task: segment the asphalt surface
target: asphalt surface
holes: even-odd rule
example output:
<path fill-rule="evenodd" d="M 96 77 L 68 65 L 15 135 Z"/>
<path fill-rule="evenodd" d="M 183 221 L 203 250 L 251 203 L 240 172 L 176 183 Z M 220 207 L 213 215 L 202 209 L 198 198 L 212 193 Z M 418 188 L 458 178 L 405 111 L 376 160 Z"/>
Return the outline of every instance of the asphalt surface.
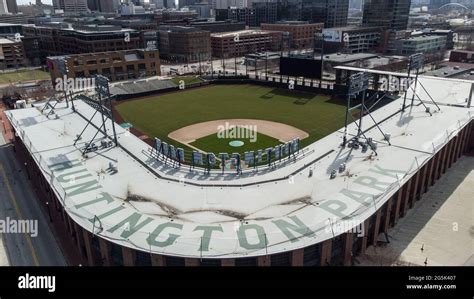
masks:
<path fill-rule="evenodd" d="M 0 251 L 6 250 L 8 261 L 11 266 L 62 266 L 67 265 L 66 261 L 58 243 L 49 227 L 49 218 L 45 209 L 40 206 L 40 201 L 28 179 L 25 168 L 16 160 L 12 144 L 7 144 L 0 133 L 0 220 L 14 219 L 33 220 L 37 220 L 37 236 L 35 237 L 28 233 L 0 233 L 3 240 L 3 248 L 0 246 Z"/>

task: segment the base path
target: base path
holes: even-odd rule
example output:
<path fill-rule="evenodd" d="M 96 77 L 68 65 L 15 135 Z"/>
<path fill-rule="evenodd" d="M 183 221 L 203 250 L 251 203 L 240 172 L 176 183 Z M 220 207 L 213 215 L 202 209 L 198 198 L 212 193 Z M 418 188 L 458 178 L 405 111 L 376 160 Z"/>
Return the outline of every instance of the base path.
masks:
<path fill-rule="evenodd" d="M 240 127 L 250 126 L 251 127 L 256 126 L 257 132 L 277 139 L 282 142 L 287 142 L 297 138 L 301 140 L 308 137 L 308 133 L 292 126 L 281 123 L 263 120 L 243 119 L 225 119 L 223 120 L 218 120 L 199 123 L 184 127 L 170 133 L 167 137 L 184 144 L 188 144 L 193 142 L 198 139 L 205 137 L 218 132 L 220 126 L 229 127 L 235 126 Z"/>

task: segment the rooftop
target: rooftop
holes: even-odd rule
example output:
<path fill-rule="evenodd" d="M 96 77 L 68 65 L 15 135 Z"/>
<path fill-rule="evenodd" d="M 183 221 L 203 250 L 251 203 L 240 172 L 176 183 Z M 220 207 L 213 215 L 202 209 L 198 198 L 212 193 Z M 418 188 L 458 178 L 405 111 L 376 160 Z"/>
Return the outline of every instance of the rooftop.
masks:
<path fill-rule="evenodd" d="M 474 109 L 464 107 L 473 82 L 420 76 L 420 80 L 440 106 L 440 111 L 430 102 L 429 95 L 423 90 L 418 91 L 418 95 L 434 113 L 431 117 L 418 102 L 403 113 L 399 112 L 403 97 L 399 98 L 374 112 L 373 117 L 379 120 L 386 119 L 379 125 L 383 131 L 391 134 L 391 146 L 386 142 L 369 117 L 364 117 L 363 129 L 378 145 L 377 154 L 340 147 L 344 130 L 339 130 L 305 148 L 296 159 L 283 162 L 276 168 L 261 167 L 257 172 L 246 170 L 240 175 L 230 172 L 211 171 L 210 175 L 201 170 L 190 171 L 188 167 L 179 168 L 156 158 L 149 146 L 115 123 L 120 147 L 100 149 L 83 158 L 80 151 L 97 130 L 88 126 L 81 141 L 74 146 L 74 139 L 86 125 L 86 119 L 91 117 L 95 110 L 83 101 L 74 101 L 75 108 L 85 117 L 73 112 L 65 103 L 59 103 L 54 114 L 47 117 L 48 109 L 42 111 L 37 107 L 6 111 L 8 118 L 51 184 L 70 217 L 85 229 L 92 231 L 91 219 L 98 218 L 93 232 L 115 243 L 147 252 L 184 257 L 211 258 L 258 256 L 297 249 L 321 242 L 337 235 L 332 228 L 350 219 L 356 224 L 368 218 L 380 207 L 444 145 L 472 120 Z M 329 174 L 343 162 L 347 164 L 346 170 L 331 180 Z M 351 136 L 357 131 L 356 124 L 351 124 L 348 131 Z M 100 126 L 100 115 L 91 119 L 94 126 Z M 128 230 L 123 227 L 128 220 L 130 226 Z M 109 132 L 113 128 L 109 121 L 107 128 Z M 94 142 L 100 145 L 101 137 Z"/>
<path fill-rule="evenodd" d="M 251 30 L 244 30 L 228 32 L 220 33 L 212 33 L 211 36 L 214 37 L 233 37 L 239 35 L 239 36 L 252 35 L 259 35 L 271 33 L 270 31 L 260 30 L 255 30 L 249 29 Z"/>
<path fill-rule="evenodd" d="M 471 68 L 465 68 L 457 66 L 446 66 L 436 70 L 431 71 L 424 73 L 424 75 L 429 76 L 441 77 L 452 78 L 460 78 L 469 79 L 470 74 L 472 76 L 474 77 L 474 63 Z"/>
<path fill-rule="evenodd" d="M 324 55 L 324 59 L 326 62 L 329 61 L 333 61 L 339 63 L 347 63 L 359 60 L 372 58 L 376 58 L 379 54 L 367 53 L 358 53 L 350 54 L 338 53 L 334 53 L 332 54 L 328 54 Z M 317 56 L 313 59 L 319 60 L 321 58 L 320 55 L 315 55 Z"/>

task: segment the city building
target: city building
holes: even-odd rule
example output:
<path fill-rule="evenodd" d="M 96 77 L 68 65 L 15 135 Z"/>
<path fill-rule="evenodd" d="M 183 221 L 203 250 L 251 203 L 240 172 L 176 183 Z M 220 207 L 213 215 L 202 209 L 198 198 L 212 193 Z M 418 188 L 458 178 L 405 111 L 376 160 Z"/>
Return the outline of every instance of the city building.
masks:
<path fill-rule="evenodd" d="M 143 6 L 134 4 L 133 2 L 129 3 L 123 3 L 120 7 L 120 14 L 123 15 L 128 15 L 143 14 L 145 13 L 145 9 Z"/>
<path fill-rule="evenodd" d="M 61 23 L 55 23 L 46 25 L 36 26 L 27 25 L 23 26 L 23 34 L 26 38 L 38 40 L 40 51 L 40 58 L 42 61 L 48 56 L 54 56 L 70 54 L 74 54 L 115 51 L 140 48 L 140 33 L 134 29 L 121 28 L 121 26 L 105 25 L 81 25 L 77 24 L 73 25 Z"/>
<path fill-rule="evenodd" d="M 1 37 L 0 40 L 0 69 L 4 70 L 11 68 L 16 68 L 28 65 L 28 61 L 26 59 L 24 50 L 23 43 L 12 38 L 5 38 Z"/>
<path fill-rule="evenodd" d="M 18 12 L 17 0 L 5 0 L 7 5 L 7 9 L 9 13 L 13 14 L 17 14 Z"/>
<path fill-rule="evenodd" d="M 208 19 L 206 18 L 211 18 L 211 6 L 207 3 L 196 3 L 187 6 L 189 10 L 194 11 L 197 13 L 199 18 Z"/>
<path fill-rule="evenodd" d="M 213 9 L 226 9 L 230 7 L 243 8 L 248 6 L 248 0 L 212 0 Z"/>
<path fill-rule="evenodd" d="M 53 5 L 54 9 L 59 10 L 63 10 L 65 14 L 75 14 L 84 13 L 88 11 L 87 0 L 53 0 Z"/>
<path fill-rule="evenodd" d="M 199 15 L 198 14 L 198 13 L 194 11 L 184 10 L 166 10 L 161 13 L 163 22 L 170 22 L 177 21 L 190 20 L 197 19 Z"/>
<path fill-rule="evenodd" d="M 210 32 L 202 30 L 198 28 L 179 26 L 160 26 L 158 30 L 158 48 L 160 51 L 161 58 L 168 61 L 187 63 L 207 60 L 211 58 L 211 51 Z"/>
<path fill-rule="evenodd" d="M 110 13 L 118 11 L 120 7 L 120 0 L 88 0 L 87 3 L 88 7 L 91 11 L 108 12 Z"/>
<path fill-rule="evenodd" d="M 408 38 L 411 36 L 411 32 L 406 30 L 384 30 L 382 34 L 382 37 L 380 43 L 380 48 L 382 53 L 391 54 L 395 54 L 399 52 L 397 46 L 397 41 L 398 41 L 402 39 Z"/>
<path fill-rule="evenodd" d="M 8 12 L 7 1 L 5 0 L 0 0 L 0 15 L 8 14 Z"/>
<path fill-rule="evenodd" d="M 312 48 L 314 44 L 315 33 L 322 32 L 323 26 L 324 28 L 324 23 L 312 23 L 300 21 L 283 21 L 273 24 L 261 24 L 261 29 L 267 31 L 272 31 L 289 32 L 291 36 L 291 49 L 305 49 Z"/>
<path fill-rule="evenodd" d="M 211 33 L 236 31 L 245 30 L 246 26 L 245 23 L 241 22 L 235 22 L 230 20 L 222 21 L 203 21 L 195 20 L 197 21 L 192 21 L 184 25 L 186 25 L 192 27 L 198 28 L 202 30 L 211 32 Z"/>
<path fill-rule="evenodd" d="M 225 9 L 216 9 L 216 20 L 219 21 L 231 20 L 235 22 L 242 22 L 251 27 L 257 27 L 264 23 L 273 23 L 277 22 L 278 18 L 278 3 L 272 2 L 254 2 L 251 7 L 229 7 Z"/>
<path fill-rule="evenodd" d="M 180 8 L 187 7 L 187 6 L 196 4 L 201 2 L 201 0 L 179 0 L 178 3 L 178 7 Z"/>
<path fill-rule="evenodd" d="M 9 36 L 15 36 L 16 33 L 22 34 L 22 25 L 20 24 L 2 23 L 0 23 L 0 36 L 4 36 L 2 37 Z"/>
<path fill-rule="evenodd" d="M 411 2 L 411 0 L 399 0 L 395 1 L 391 0 L 366 0 L 364 5 L 363 20 L 363 24 L 367 26 L 377 26 L 389 30 L 403 30 L 407 29 L 408 22 Z"/>
<path fill-rule="evenodd" d="M 440 52 L 446 50 L 446 36 L 419 36 L 417 37 L 412 37 L 404 39 L 398 40 L 396 41 L 397 45 L 398 53 L 402 55 L 410 55 L 418 53 L 429 53 Z"/>
<path fill-rule="evenodd" d="M 318 23 L 323 22 L 326 28 L 347 26 L 349 5 L 349 0 L 283 0 L 279 2 L 279 11 L 278 20 L 285 20 L 308 21 L 312 23 Z"/>
<path fill-rule="evenodd" d="M 0 0 L 0 23 L 9 23 L 22 24 L 26 24 L 33 20 L 34 19 L 34 15 L 19 14 L 2 14 L 1 11 L 2 5 L 2 1 Z"/>
<path fill-rule="evenodd" d="M 460 50 L 454 50 L 450 52 L 450 56 L 449 61 L 452 62 L 470 63 L 474 63 L 474 51 Z"/>
<path fill-rule="evenodd" d="M 211 34 L 211 39 L 212 53 L 214 57 L 224 58 L 235 57 L 239 57 L 251 53 L 271 51 L 275 51 L 281 49 L 282 32 L 278 31 L 250 30 L 245 30 L 243 31 L 220 33 L 215 33 Z"/>
<path fill-rule="evenodd" d="M 129 50 L 91 53 L 48 57 L 47 62 L 53 83 L 58 78 L 62 79 L 65 75 L 68 78 L 87 78 L 98 74 L 106 77 L 113 81 L 142 78 L 152 76 L 160 75 L 160 60 L 158 50 L 136 49 L 138 50 Z"/>
<path fill-rule="evenodd" d="M 337 27 L 335 28 L 328 28 L 323 29 L 323 34 L 325 42 L 324 47 L 325 53 L 343 52 L 346 53 L 360 53 L 377 51 L 380 47 L 380 43 L 383 31 L 381 27 Z"/>
<path fill-rule="evenodd" d="M 113 25 L 117 26 L 121 26 L 123 29 L 127 28 L 139 31 L 153 30 L 157 30 L 158 26 L 157 22 L 153 19 L 139 18 L 128 19 L 124 18 L 112 18 L 108 19 L 104 19 L 103 24 Z"/>

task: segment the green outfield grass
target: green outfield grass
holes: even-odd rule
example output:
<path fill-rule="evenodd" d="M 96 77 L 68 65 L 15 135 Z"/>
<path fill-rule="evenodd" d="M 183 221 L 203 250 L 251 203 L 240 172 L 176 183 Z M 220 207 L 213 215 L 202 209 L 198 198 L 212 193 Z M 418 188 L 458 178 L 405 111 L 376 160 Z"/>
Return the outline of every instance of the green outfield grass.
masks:
<path fill-rule="evenodd" d="M 199 139 L 191 143 L 192 146 L 200 149 L 206 152 L 212 152 L 216 154 L 221 153 L 232 153 L 237 152 L 242 153 L 246 151 L 255 151 L 259 149 L 264 149 L 275 146 L 282 143 L 276 139 L 260 133 L 254 133 L 256 138 L 252 140 L 252 138 L 254 135 L 244 133 L 241 137 L 247 137 L 252 136 L 252 137 L 248 138 L 219 138 L 218 134 L 213 134 Z M 244 142 L 244 145 L 239 147 L 233 147 L 228 143 L 232 141 L 240 141 Z M 248 130 L 244 130 L 242 131 L 248 132 Z"/>
<path fill-rule="evenodd" d="M 20 70 L 20 71 L 0 73 L 0 84 L 4 84 L 24 82 L 28 81 L 39 80 L 44 80 L 51 79 L 50 74 L 46 72 L 39 70 Z"/>
<path fill-rule="evenodd" d="M 157 137 L 167 142 L 179 146 L 183 146 L 167 137 L 169 133 L 186 126 L 207 121 L 223 119 L 256 119 L 274 121 L 290 125 L 305 131 L 310 135 L 302 141 L 300 145 L 305 146 L 335 131 L 343 126 L 345 114 L 345 101 L 314 94 L 254 85 L 212 85 L 207 87 L 177 92 L 125 102 L 116 106 L 118 111 L 126 122 L 132 123 L 134 127 L 151 137 Z M 220 148 L 220 144 L 215 144 L 209 136 L 196 141 L 199 145 Z M 264 143 L 256 142 L 254 150 L 265 148 Z M 268 140 L 268 136 L 262 136 L 262 140 Z M 240 147 L 239 152 L 243 152 Z"/>

